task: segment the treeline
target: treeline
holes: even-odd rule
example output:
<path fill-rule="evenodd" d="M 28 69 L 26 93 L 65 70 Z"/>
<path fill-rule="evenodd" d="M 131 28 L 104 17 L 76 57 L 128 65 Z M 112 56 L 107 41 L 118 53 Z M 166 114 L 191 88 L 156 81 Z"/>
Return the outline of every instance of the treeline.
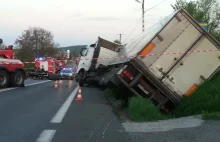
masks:
<path fill-rule="evenodd" d="M 219 1 L 217 0 L 190 0 L 192 1 L 186 0 L 176 0 L 176 3 L 173 5 L 171 5 L 174 10 L 175 11 L 181 8 L 183 8 L 198 22 L 207 23 L 208 25 L 208 31 L 219 43 L 220 41 L 220 25 L 219 27 L 220 21 L 220 8 Z"/>
<path fill-rule="evenodd" d="M 54 37 L 52 33 L 49 31 L 45 29 L 38 27 L 31 27 L 22 32 L 21 36 L 18 37 L 15 42 L 15 50 L 14 48 L 15 53 L 15 57 L 23 61 L 33 61 L 35 58 L 40 56 L 53 57 L 57 59 L 65 59 L 67 55 L 67 50 L 70 50 L 70 57 L 78 57 L 81 49 L 82 48 L 86 47 L 86 45 L 82 45 L 65 47 L 60 47 L 59 44 L 54 41 Z"/>

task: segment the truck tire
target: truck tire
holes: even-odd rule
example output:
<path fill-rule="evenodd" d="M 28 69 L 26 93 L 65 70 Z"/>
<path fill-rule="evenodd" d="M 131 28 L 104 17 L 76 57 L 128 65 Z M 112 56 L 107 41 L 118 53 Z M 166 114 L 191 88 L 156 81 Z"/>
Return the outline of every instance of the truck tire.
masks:
<path fill-rule="evenodd" d="M 13 73 L 12 74 L 11 82 L 14 87 L 24 87 L 24 83 L 25 77 L 24 73 L 21 71 L 17 71 Z"/>
<path fill-rule="evenodd" d="M 81 88 L 84 84 L 84 81 L 82 80 L 79 81 L 79 85 Z"/>
<path fill-rule="evenodd" d="M 78 74 L 78 78 L 79 77 L 77 81 L 79 82 L 79 86 L 83 86 L 84 84 L 84 71 L 80 71 Z"/>
<path fill-rule="evenodd" d="M 77 81 L 75 82 L 79 82 L 79 79 L 78 78 L 74 79 Z"/>
<path fill-rule="evenodd" d="M 4 88 L 8 86 L 9 84 L 9 79 L 10 79 L 7 71 L 4 70 L 0 70 L 0 88 Z"/>

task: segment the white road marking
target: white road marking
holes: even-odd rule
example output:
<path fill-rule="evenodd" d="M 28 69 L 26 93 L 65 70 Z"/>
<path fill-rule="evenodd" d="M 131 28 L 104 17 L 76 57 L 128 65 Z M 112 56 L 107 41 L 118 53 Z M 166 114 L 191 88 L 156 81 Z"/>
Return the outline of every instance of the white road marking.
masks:
<path fill-rule="evenodd" d="M 44 83 L 52 81 L 50 80 L 45 80 L 47 81 L 38 82 L 25 85 L 26 86 L 31 86 Z"/>
<path fill-rule="evenodd" d="M 52 139 L 56 131 L 57 130 L 44 130 L 37 139 L 36 142 L 50 142 Z"/>
<path fill-rule="evenodd" d="M 103 134 L 102 138 L 104 139 L 105 134 L 110 125 L 112 121 L 116 119 L 116 117 L 113 118 L 113 119 L 109 121 L 104 131 L 103 130 Z"/>
<path fill-rule="evenodd" d="M 35 85 L 40 84 L 51 81 L 52 80 L 48 80 L 46 81 L 38 82 L 25 85 L 26 87 Z M 3 92 L 16 89 L 20 87 L 12 87 L 14 88 L 9 88 L 1 89 L 0 92 Z"/>
<path fill-rule="evenodd" d="M 13 88 L 11 88 L 1 89 L 0 92 L 3 92 L 15 89 L 19 88 L 17 87 Z"/>
<path fill-rule="evenodd" d="M 94 128 L 91 132 L 89 137 L 88 140 L 85 141 L 88 142 L 91 138 L 93 134 L 96 130 L 97 128 L 100 124 L 101 120 L 103 120 L 104 117 L 100 117 L 100 119 L 99 119 L 97 124 L 96 124 Z M 111 113 L 111 109 L 108 114 L 106 115 L 110 115 Z M 105 129 L 104 133 L 106 131 Z"/>
<path fill-rule="evenodd" d="M 55 115 L 50 122 L 51 123 L 61 123 L 61 122 L 65 115 L 67 111 L 71 104 L 71 103 L 73 100 L 79 88 L 79 86 L 77 86 L 69 96 L 61 107 Z"/>

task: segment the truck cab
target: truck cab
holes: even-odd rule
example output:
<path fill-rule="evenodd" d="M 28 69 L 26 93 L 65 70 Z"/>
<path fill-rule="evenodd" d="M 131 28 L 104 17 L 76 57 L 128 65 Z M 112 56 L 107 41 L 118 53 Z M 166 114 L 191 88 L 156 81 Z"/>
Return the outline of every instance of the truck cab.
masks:
<path fill-rule="evenodd" d="M 78 60 L 78 68 L 76 74 L 76 80 L 77 82 L 78 80 L 81 87 L 84 83 L 85 82 L 89 83 L 90 82 L 94 82 L 100 81 L 102 76 L 108 71 L 114 69 L 110 67 L 112 67 L 116 65 L 114 64 L 118 64 L 119 58 L 121 52 L 120 52 L 124 47 L 125 46 L 109 41 L 108 41 L 99 37 L 96 43 L 90 45 L 85 48 L 82 49 L 80 53 L 81 57 Z M 117 61 L 117 63 L 114 62 Z"/>
<path fill-rule="evenodd" d="M 78 68 L 76 73 L 87 71 L 88 71 L 92 63 L 93 62 L 91 62 L 94 55 L 95 48 L 95 44 L 90 44 L 92 45 L 88 45 L 86 48 L 82 48 L 81 52 L 80 53 L 81 56 L 78 61 Z"/>

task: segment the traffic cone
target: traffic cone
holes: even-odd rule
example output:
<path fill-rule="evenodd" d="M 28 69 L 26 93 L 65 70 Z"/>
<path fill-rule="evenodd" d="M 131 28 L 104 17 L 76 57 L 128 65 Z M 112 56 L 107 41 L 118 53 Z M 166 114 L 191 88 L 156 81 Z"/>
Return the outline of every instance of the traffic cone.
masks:
<path fill-rule="evenodd" d="M 78 101 L 82 101 L 83 99 L 82 100 L 81 88 L 79 88 L 76 100 Z"/>
<path fill-rule="evenodd" d="M 57 81 L 55 81 L 54 88 L 58 88 L 58 85 Z"/>

